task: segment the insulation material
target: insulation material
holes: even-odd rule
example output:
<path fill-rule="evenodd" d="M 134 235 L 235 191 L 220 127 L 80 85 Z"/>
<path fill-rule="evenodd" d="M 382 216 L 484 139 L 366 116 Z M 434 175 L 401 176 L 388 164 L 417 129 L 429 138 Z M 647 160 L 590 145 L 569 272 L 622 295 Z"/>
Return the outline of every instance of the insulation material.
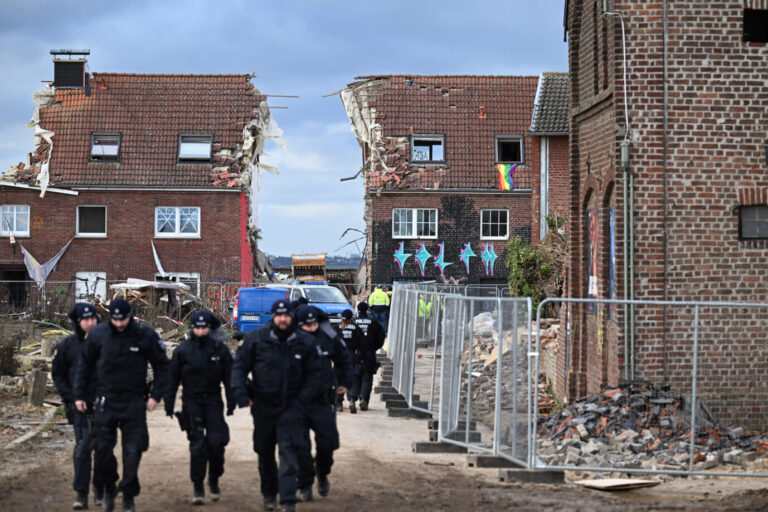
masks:
<path fill-rule="evenodd" d="M 47 188 L 49 184 L 49 166 L 51 157 L 53 150 L 53 140 L 54 132 L 46 130 L 37 125 L 35 127 L 36 144 L 39 146 L 42 144 L 37 141 L 41 140 L 47 143 L 48 152 L 47 156 L 40 166 L 40 171 L 37 178 L 41 189 L 40 198 L 44 197 Z"/>
<path fill-rule="evenodd" d="M 50 84 L 47 84 L 44 88 L 33 93 L 33 101 L 36 105 L 32 118 L 26 126 L 29 127 L 35 127 L 39 122 L 39 116 L 40 108 L 50 105 L 54 102 L 54 92 Z"/>

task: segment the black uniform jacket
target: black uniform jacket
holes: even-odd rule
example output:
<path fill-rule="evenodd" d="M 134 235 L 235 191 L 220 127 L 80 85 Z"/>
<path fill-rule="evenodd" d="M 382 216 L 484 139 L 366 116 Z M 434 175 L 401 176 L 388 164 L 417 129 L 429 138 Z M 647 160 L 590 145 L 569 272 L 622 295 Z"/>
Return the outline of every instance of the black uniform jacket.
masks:
<path fill-rule="evenodd" d="M 337 326 L 337 330 L 341 336 L 352 358 L 353 364 L 358 364 L 362 363 L 360 350 L 363 336 L 363 331 L 354 321 L 350 321 L 344 328 L 341 323 Z"/>
<path fill-rule="evenodd" d="M 355 318 L 355 323 L 362 330 L 363 334 L 358 349 L 360 356 L 360 364 L 368 371 L 376 371 L 376 352 L 381 349 L 384 343 L 385 335 L 381 325 L 370 317 L 361 315 Z"/>
<path fill-rule="evenodd" d="M 167 394 L 170 376 L 169 371 L 169 363 L 164 347 L 155 330 L 132 319 L 123 332 L 118 332 L 110 322 L 101 323 L 90 330 L 86 336 L 75 380 L 74 395 L 76 400 L 87 400 L 87 383 L 95 380 L 96 396 L 114 400 L 126 401 L 144 397 L 147 385 L 147 361 L 151 364 L 154 378 L 149 395 L 158 402 Z"/>
<path fill-rule="evenodd" d="M 85 334 L 79 327 L 75 333 L 68 336 L 59 342 L 52 363 L 52 377 L 55 385 L 61 397 L 64 402 L 72 402 L 75 400 L 74 393 L 74 383 L 77 369 L 80 359 L 80 353 L 84 343 Z M 86 403 L 90 406 L 95 395 L 95 381 L 91 380 L 87 385 L 85 390 L 86 398 Z"/>
<path fill-rule="evenodd" d="M 322 379 L 320 395 L 338 386 L 343 386 L 351 389 L 353 371 L 351 354 L 341 337 L 328 321 L 323 321 L 315 333 L 304 333 L 311 335 L 314 341 L 320 362 L 322 373 Z"/>
<path fill-rule="evenodd" d="M 201 400 L 221 397 L 221 386 L 223 382 L 229 411 L 234 410 L 235 406 L 231 385 L 232 355 L 223 341 L 213 339 L 208 335 L 201 338 L 197 337 L 190 330 L 178 347 L 174 350 L 170 364 L 170 384 L 168 394 L 164 397 L 166 410 L 172 412 L 178 387 L 182 385 L 182 400 Z"/>
<path fill-rule="evenodd" d="M 261 415 L 276 417 L 288 408 L 306 405 L 317 395 L 321 378 L 317 352 L 311 338 L 299 331 L 292 331 L 285 341 L 281 341 L 273 329 L 271 320 L 267 325 L 247 333 L 235 355 L 232 372 L 232 390 L 238 406 L 246 406 L 251 399 L 256 412 Z M 252 380 L 248 378 L 250 373 Z"/>

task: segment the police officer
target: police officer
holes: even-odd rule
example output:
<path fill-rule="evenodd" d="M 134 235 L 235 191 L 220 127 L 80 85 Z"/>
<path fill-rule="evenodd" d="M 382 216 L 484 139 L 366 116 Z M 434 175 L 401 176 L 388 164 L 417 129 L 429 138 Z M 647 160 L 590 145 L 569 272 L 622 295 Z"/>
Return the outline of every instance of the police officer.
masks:
<path fill-rule="evenodd" d="M 97 325 L 98 321 L 95 307 L 89 303 L 82 302 L 77 305 L 67 314 L 74 326 L 74 333 L 63 339 L 58 345 L 52 364 L 52 377 L 64 404 L 68 421 L 74 428 L 76 444 L 74 450 L 74 478 L 73 487 L 77 494 L 73 507 L 74 510 L 88 509 L 88 491 L 91 478 L 92 456 L 93 447 L 91 425 L 93 410 L 89 407 L 85 414 L 76 410 L 73 387 L 81 350 L 87 332 Z M 98 471 L 94 467 L 93 476 L 94 504 L 100 505 L 104 488 L 99 479 Z M 94 382 L 90 381 L 86 390 L 86 404 L 92 404 L 95 392 Z"/>
<path fill-rule="evenodd" d="M 277 506 L 276 497 L 279 491 L 282 510 L 290 512 L 295 510 L 298 463 L 299 453 L 304 450 L 309 442 L 304 409 L 317 394 L 320 382 L 320 373 L 317 353 L 310 337 L 295 329 L 289 301 L 279 300 L 271 306 L 273 317 L 269 323 L 259 329 L 247 333 L 236 353 L 232 373 L 232 391 L 239 407 L 250 406 L 254 421 L 253 444 L 259 460 L 258 464 L 265 510 L 275 510 Z M 277 445 L 280 459 L 279 476 L 275 456 L 275 445 Z"/>
<path fill-rule="evenodd" d="M 370 308 L 372 318 L 378 322 L 386 335 L 387 330 L 388 316 L 390 301 L 389 295 L 379 286 L 377 285 L 368 300 L 368 305 Z"/>
<path fill-rule="evenodd" d="M 376 352 L 384 345 L 385 334 L 381 325 L 374 319 L 367 316 L 368 305 L 363 302 L 358 305 L 358 315 L 355 321 L 356 325 L 362 330 L 363 334 L 358 348 L 360 364 L 360 375 L 359 379 L 360 399 L 360 411 L 367 411 L 369 403 L 372 389 L 373 377 L 378 369 L 378 362 L 376 356 Z"/>
<path fill-rule="evenodd" d="M 347 394 L 347 397 L 350 403 L 349 407 L 350 413 L 354 414 L 357 412 L 356 403 L 360 395 L 361 364 L 361 355 L 360 350 L 363 334 L 362 330 L 357 325 L 353 319 L 353 315 L 352 311 L 347 309 L 342 312 L 342 321 L 337 329 L 343 340 L 350 354 L 352 362 L 352 383 Z"/>
<path fill-rule="evenodd" d="M 312 487 L 316 472 L 318 483 L 318 491 L 321 496 L 327 496 L 330 490 L 330 484 L 328 479 L 333 461 L 333 451 L 339 448 L 339 434 L 336 422 L 335 406 L 338 394 L 346 393 L 351 385 L 352 366 L 350 354 L 341 338 L 318 308 L 304 304 L 296 312 L 296 319 L 300 329 L 312 337 L 318 354 L 322 373 L 322 382 L 317 394 L 305 407 L 308 426 L 315 434 L 316 455 L 313 462 L 311 451 L 311 446 L 307 445 L 305 450 L 300 454 L 300 467 L 298 479 L 298 501 L 312 501 Z"/>
<path fill-rule="evenodd" d="M 227 415 L 233 414 L 235 403 L 231 391 L 232 356 L 224 341 L 213 337 L 212 332 L 217 330 L 222 323 L 209 312 L 197 311 L 190 316 L 191 329 L 185 334 L 185 338 L 174 351 L 170 364 L 171 379 L 169 392 L 164 399 L 166 415 L 173 417 L 176 394 L 180 382 L 182 386 L 182 409 L 178 419 L 186 431 L 190 446 L 190 477 L 193 483 L 193 504 L 200 505 L 204 503 L 205 493 L 203 483 L 208 465 L 209 473 L 208 483 L 211 499 L 217 502 L 220 498 L 219 478 L 224 473 L 224 452 L 230 438 L 229 429 L 225 421 L 221 391 L 222 382 L 227 398 Z"/>
<path fill-rule="evenodd" d="M 96 326 L 87 334 L 75 378 L 74 394 L 78 411 L 86 413 L 89 383 L 95 379 L 94 424 L 96 466 L 104 486 L 102 509 L 114 511 L 116 491 L 123 493 L 123 511 L 130 512 L 135 511 L 134 499 L 140 492 L 138 469 L 142 454 L 150 446 L 145 412 L 152 411 L 167 392 L 169 377 L 168 361 L 163 344 L 154 329 L 139 323 L 132 318 L 130 304 L 122 299 L 115 299 L 109 305 L 110 321 Z M 118 486 L 117 461 L 113 452 L 117 439 L 117 428 L 121 431 L 123 466 L 123 477 Z M 147 399 L 147 362 L 152 365 L 154 380 Z"/>

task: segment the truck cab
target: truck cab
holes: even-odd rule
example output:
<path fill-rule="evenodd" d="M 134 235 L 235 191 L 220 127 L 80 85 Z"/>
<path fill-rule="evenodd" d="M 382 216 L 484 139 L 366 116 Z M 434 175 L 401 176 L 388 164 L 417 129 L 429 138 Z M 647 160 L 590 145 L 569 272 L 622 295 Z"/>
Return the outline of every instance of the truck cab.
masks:
<path fill-rule="evenodd" d="M 342 319 L 341 315 L 344 310 L 354 310 L 344 295 L 338 288 L 324 284 L 300 284 L 280 285 L 267 285 L 268 288 L 281 289 L 286 289 L 288 292 L 288 300 L 295 301 L 302 297 L 306 298 L 310 305 L 314 306 L 324 312 L 328 317 L 331 323 L 335 325 L 340 323 Z"/>

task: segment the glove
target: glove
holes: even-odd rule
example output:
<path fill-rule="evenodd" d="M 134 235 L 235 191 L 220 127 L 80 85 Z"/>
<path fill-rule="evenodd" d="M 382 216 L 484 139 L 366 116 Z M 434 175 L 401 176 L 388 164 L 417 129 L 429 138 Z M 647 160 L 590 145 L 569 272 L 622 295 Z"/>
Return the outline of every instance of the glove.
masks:
<path fill-rule="evenodd" d="M 234 413 L 235 407 L 231 405 L 230 404 L 227 408 L 226 412 L 226 416 L 232 416 Z"/>
<path fill-rule="evenodd" d="M 169 406 L 166 402 L 165 412 L 167 416 L 173 418 L 174 416 L 173 404 Z"/>

